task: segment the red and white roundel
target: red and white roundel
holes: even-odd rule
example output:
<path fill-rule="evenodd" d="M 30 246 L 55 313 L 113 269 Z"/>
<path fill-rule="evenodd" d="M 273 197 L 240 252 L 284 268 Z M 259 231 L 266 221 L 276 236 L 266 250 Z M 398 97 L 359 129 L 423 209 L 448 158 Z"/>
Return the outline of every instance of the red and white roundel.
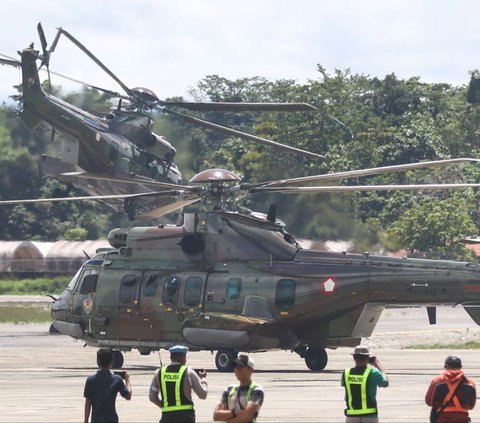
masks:
<path fill-rule="evenodd" d="M 335 292 L 337 283 L 336 279 L 332 276 L 328 276 L 325 280 L 323 280 L 321 284 L 322 286 L 322 290 L 325 295 L 333 295 Z"/>

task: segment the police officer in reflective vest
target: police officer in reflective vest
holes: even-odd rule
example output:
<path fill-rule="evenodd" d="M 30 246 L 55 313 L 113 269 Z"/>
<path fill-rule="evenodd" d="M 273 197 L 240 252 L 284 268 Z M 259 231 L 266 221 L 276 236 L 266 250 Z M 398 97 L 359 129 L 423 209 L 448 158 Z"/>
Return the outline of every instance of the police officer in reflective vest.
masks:
<path fill-rule="evenodd" d="M 386 375 L 376 357 L 370 355 L 368 348 L 364 346 L 356 346 L 352 355 L 355 362 L 355 367 L 345 369 L 342 375 L 341 385 L 345 387 L 346 410 L 345 408 L 346 422 L 349 423 L 368 422 L 369 423 L 378 422 L 378 414 L 376 396 L 377 387 L 387 387 L 389 383 Z"/>
<path fill-rule="evenodd" d="M 206 379 L 206 371 L 202 369 L 198 373 L 186 365 L 186 355 L 188 351 L 188 347 L 181 345 L 175 345 L 168 350 L 170 351 L 171 363 L 167 366 L 163 366 L 155 372 L 150 388 L 149 400 L 162 409 L 161 423 L 186 423 L 195 422 L 195 414 L 194 405 L 192 399 L 192 389 L 201 400 L 207 398 L 208 388 Z"/>

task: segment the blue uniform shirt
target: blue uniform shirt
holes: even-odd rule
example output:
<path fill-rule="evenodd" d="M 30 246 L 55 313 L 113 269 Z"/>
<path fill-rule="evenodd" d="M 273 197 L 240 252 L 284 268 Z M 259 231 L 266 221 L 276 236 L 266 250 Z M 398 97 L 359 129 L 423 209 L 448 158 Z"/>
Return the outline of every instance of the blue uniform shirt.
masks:
<path fill-rule="evenodd" d="M 114 374 L 107 370 L 98 370 L 95 375 L 89 376 L 86 381 L 84 391 L 84 397 L 90 400 L 92 404 L 92 416 L 91 423 L 104 422 L 111 422 L 115 423 L 119 421 L 115 406 L 115 401 L 118 392 L 123 398 L 127 397 L 129 393 L 122 379 L 119 375 Z"/>

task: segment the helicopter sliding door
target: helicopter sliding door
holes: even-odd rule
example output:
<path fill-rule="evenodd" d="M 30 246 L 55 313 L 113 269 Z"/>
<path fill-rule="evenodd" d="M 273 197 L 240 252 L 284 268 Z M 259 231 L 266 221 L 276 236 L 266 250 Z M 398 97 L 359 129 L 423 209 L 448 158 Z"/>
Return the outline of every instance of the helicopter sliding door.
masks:
<path fill-rule="evenodd" d="M 150 301 L 150 306 L 146 300 L 146 296 L 142 296 L 141 310 L 145 310 L 150 307 L 149 315 L 155 314 L 155 323 L 158 328 L 158 335 L 160 340 L 167 343 L 182 341 L 181 328 L 184 322 L 201 312 L 203 306 L 202 302 L 206 277 L 206 273 L 192 272 L 178 272 L 174 273 L 165 274 L 157 291 L 154 302 Z M 145 288 L 149 285 L 145 284 Z"/>

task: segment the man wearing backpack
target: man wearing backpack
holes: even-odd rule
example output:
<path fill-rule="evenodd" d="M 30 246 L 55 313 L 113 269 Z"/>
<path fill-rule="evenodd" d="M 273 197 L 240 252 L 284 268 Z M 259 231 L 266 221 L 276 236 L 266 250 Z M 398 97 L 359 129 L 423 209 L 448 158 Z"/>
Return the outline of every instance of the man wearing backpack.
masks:
<path fill-rule="evenodd" d="M 462 363 L 460 358 L 454 355 L 446 357 L 443 373 L 432 380 L 425 397 L 425 400 L 428 406 L 432 407 L 430 419 L 432 423 L 452 422 L 459 423 L 466 423 L 470 421 L 468 410 L 474 409 L 476 401 L 476 387 L 473 380 L 465 376 L 462 367 Z"/>

